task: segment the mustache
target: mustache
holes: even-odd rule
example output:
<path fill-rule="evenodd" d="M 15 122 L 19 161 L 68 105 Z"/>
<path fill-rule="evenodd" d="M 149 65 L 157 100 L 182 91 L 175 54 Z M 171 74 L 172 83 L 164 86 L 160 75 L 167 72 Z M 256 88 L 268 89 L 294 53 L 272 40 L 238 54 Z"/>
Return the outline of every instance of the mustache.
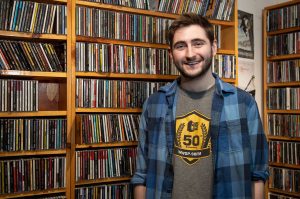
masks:
<path fill-rule="evenodd" d="M 186 58 L 184 61 L 183 59 L 183 63 L 187 64 L 190 63 L 200 62 L 206 59 L 202 56 L 194 56 L 192 57 L 186 57 Z"/>
<path fill-rule="evenodd" d="M 197 58 L 185 60 L 182 61 L 183 64 L 189 64 L 187 65 L 192 64 L 193 64 L 201 62 L 205 60 L 204 58 L 200 57 L 201 58 Z"/>

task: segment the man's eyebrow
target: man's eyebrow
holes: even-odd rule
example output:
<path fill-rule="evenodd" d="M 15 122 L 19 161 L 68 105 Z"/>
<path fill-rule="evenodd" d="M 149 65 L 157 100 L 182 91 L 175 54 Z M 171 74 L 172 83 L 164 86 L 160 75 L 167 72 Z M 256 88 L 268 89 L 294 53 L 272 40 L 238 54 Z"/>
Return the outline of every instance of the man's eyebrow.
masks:
<path fill-rule="evenodd" d="M 178 41 L 172 45 L 175 46 L 179 44 L 185 44 L 187 42 L 183 41 Z"/>
<path fill-rule="evenodd" d="M 195 39 L 190 40 L 193 42 L 199 42 L 197 41 L 205 42 L 206 44 L 207 41 L 203 39 L 197 38 Z"/>

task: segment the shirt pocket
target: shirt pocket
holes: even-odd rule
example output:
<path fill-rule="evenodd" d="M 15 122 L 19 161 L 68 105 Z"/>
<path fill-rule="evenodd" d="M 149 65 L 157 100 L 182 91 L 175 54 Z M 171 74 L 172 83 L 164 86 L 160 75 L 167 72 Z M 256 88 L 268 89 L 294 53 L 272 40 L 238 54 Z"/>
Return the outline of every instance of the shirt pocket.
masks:
<path fill-rule="evenodd" d="M 230 152 L 241 151 L 245 148 L 248 148 L 249 144 L 249 142 L 247 136 L 248 136 L 245 130 L 243 130 L 240 120 L 236 120 L 234 121 L 229 121 L 221 122 L 219 131 L 218 146 L 219 152 Z"/>

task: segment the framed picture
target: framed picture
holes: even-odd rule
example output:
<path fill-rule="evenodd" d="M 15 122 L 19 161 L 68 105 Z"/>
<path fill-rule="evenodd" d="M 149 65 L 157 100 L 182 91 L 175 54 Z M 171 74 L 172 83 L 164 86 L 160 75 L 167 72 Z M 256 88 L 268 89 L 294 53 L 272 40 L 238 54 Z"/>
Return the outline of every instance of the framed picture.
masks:
<path fill-rule="evenodd" d="M 254 73 L 254 60 L 242 58 L 239 57 L 238 60 L 239 67 L 238 68 L 238 72 L 239 76 L 238 81 L 238 87 L 248 92 L 254 97 L 255 97 L 255 86 L 254 82 L 255 78 Z"/>
<path fill-rule="evenodd" d="M 242 58 L 254 59 L 254 45 L 253 26 L 253 14 L 247 13 L 243 11 L 238 10 L 238 56 Z"/>

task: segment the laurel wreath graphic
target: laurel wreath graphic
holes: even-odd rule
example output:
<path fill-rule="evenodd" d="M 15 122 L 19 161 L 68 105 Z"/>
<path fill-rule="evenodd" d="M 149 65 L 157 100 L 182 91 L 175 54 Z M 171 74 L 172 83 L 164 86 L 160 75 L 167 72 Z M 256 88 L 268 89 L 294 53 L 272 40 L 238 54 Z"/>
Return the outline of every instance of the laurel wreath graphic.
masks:
<path fill-rule="evenodd" d="M 181 145 L 180 141 L 181 135 L 185 126 L 184 122 L 183 124 L 182 122 L 179 126 L 179 127 L 176 133 L 176 137 L 175 142 L 176 140 L 176 147 L 177 145 L 180 149 Z"/>
<path fill-rule="evenodd" d="M 203 134 L 202 133 L 203 139 L 202 148 L 206 148 L 208 143 L 207 137 L 208 135 L 208 131 L 204 123 L 203 124 L 202 122 L 201 127 Z"/>

